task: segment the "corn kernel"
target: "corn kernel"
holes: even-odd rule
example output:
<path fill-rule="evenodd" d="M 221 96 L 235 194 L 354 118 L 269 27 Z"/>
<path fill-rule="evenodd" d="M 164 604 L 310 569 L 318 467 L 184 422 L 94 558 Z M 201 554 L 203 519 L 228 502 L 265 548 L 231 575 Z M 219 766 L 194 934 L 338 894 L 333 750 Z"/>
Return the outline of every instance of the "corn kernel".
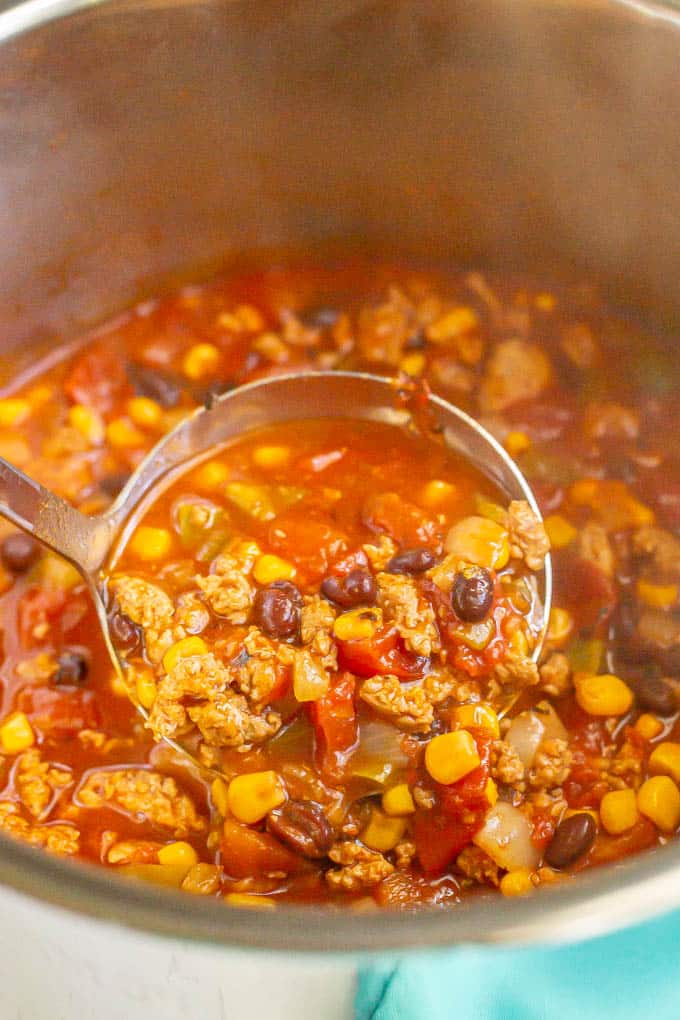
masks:
<path fill-rule="evenodd" d="M 111 677 L 109 683 L 110 689 L 115 696 L 123 698 L 130 698 L 130 693 L 128 687 L 123 678 L 115 672 Z"/>
<path fill-rule="evenodd" d="M 425 331 L 427 339 L 433 343 L 445 343 L 465 333 L 470 332 L 477 328 L 479 322 L 478 317 L 473 308 L 466 306 L 459 306 L 447 312 L 428 325 Z"/>
<path fill-rule="evenodd" d="M 512 457 L 516 457 L 520 454 L 528 450 L 531 446 L 531 439 L 525 432 L 517 430 L 513 430 L 506 435 L 504 444 L 507 451 Z"/>
<path fill-rule="evenodd" d="M 27 394 L 27 398 L 33 410 L 37 409 L 51 402 L 54 396 L 54 391 L 50 386 L 43 384 L 34 386 Z"/>
<path fill-rule="evenodd" d="M 394 786 L 384 792 L 382 799 L 382 807 L 385 815 L 397 817 L 415 813 L 415 804 L 408 785 L 405 783 Z"/>
<path fill-rule="evenodd" d="M 457 730 L 452 732 L 436 736 L 428 742 L 425 753 L 425 766 L 429 774 L 435 781 L 445 785 L 453 783 L 460 779 L 479 766 L 480 762 L 476 744 L 471 734 L 465 730 Z"/>
<path fill-rule="evenodd" d="M 26 750 L 35 744 L 35 734 L 25 713 L 18 711 L 9 715 L 0 726 L 0 747 L 5 753 L 16 754 Z"/>
<path fill-rule="evenodd" d="M 200 343 L 193 346 L 186 352 L 182 364 L 183 373 L 188 379 L 199 380 L 215 373 L 219 365 L 221 356 L 219 348 L 212 344 L 206 343 Z"/>
<path fill-rule="evenodd" d="M 400 370 L 409 376 L 416 377 L 422 374 L 426 365 L 426 359 L 424 354 L 416 351 L 406 355 L 400 360 L 399 365 Z"/>
<path fill-rule="evenodd" d="M 272 554 L 262 554 L 255 563 L 253 569 L 253 577 L 260 584 L 265 585 L 270 584 L 276 581 L 289 580 L 295 577 L 296 569 L 292 563 Z"/>
<path fill-rule="evenodd" d="M 550 515 L 544 519 L 544 526 L 552 548 L 555 549 L 562 549 L 569 545 L 577 536 L 577 530 L 567 519 L 560 515 Z"/>
<path fill-rule="evenodd" d="M 369 822 L 360 837 L 363 843 L 370 848 L 384 853 L 390 851 L 399 843 L 403 836 L 407 825 L 406 818 L 390 816 L 374 807 Z"/>
<path fill-rule="evenodd" d="M 666 609 L 674 606 L 677 601 L 678 595 L 678 584 L 656 584 L 639 578 L 636 585 L 637 594 L 640 601 L 653 608 Z"/>
<path fill-rule="evenodd" d="M 534 890 L 534 886 L 531 879 L 531 872 L 525 868 L 519 868 L 504 875 L 500 883 L 500 890 L 503 895 L 507 897 L 518 897 L 526 895 Z"/>
<path fill-rule="evenodd" d="M 130 421 L 125 418 L 118 418 L 110 422 L 106 427 L 106 438 L 111 447 L 118 449 L 122 449 L 135 448 L 141 446 L 146 442 L 144 434 Z"/>
<path fill-rule="evenodd" d="M 16 426 L 24 422 L 29 416 L 31 412 L 31 406 L 27 399 L 20 398 L 5 398 L 0 400 L 0 427 L 11 427 Z"/>
<path fill-rule="evenodd" d="M 644 713 L 638 719 L 635 724 L 634 728 L 644 739 L 649 741 L 654 739 L 661 734 L 664 728 L 664 724 L 655 716 L 649 713 Z"/>
<path fill-rule="evenodd" d="M 192 866 L 187 873 L 183 881 L 181 887 L 185 892 L 189 892 L 196 895 L 212 895 L 219 889 L 221 876 L 221 872 L 218 866 L 200 862 Z"/>
<path fill-rule="evenodd" d="M 488 705 L 479 703 L 462 705 L 456 708 L 454 715 L 455 722 L 462 728 L 466 729 L 471 727 L 485 730 L 497 740 L 500 736 L 500 727 L 497 713 Z"/>
<path fill-rule="evenodd" d="M 218 461 L 211 460 L 205 463 L 194 472 L 193 477 L 193 483 L 198 489 L 209 492 L 214 492 L 220 489 L 228 481 L 230 474 L 229 470 L 225 465 Z"/>
<path fill-rule="evenodd" d="M 129 543 L 129 551 L 139 559 L 145 562 L 157 562 L 166 558 L 172 548 L 172 536 L 169 530 L 163 528 L 141 525 L 134 533 Z"/>
<path fill-rule="evenodd" d="M 636 794 L 632 789 L 623 789 L 608 792 L 602 799 L 600 805 L 600 816 L 603 828 L 611 835 L 619 835 L 631 829 L 639 819 Z"/>
<path fill-rule="evenodd" d="M 291 452 L 289 447 L 272 445 L 258 447 L 253 451 L 252 458 L 254 464 L 261 469 L 275 469 L 284 467 L 289 463 Z"/>
<path fill-rule="evenodd" d="M 226 782 L 222 778 L 216 777 L 211 784 L 211 796 L 214 807 L 222 817 L 226 817 L 228 813 L 228 787 Z"/>
<path fill-rule="evenodd" d="M 148 710 L 152 707 L 155 701 L 157 693 L 157 689 L 154 677 L 150 670 L 142 669 L 137 672 L 135 679 L 135 688 L 137 698 L 142 707 Z"/>
<path fill-rule="evenodd" d="M 76 404 L 69 409 L 68 416 L 69 423 L 92 445 L 100 444 L 105 440 L 106 431 L 104 423 L 100 415 L 92 409 L 81 404 Z"/>
<path fill-rule="evenodd" d="M 197 636 L 189 636 L 174 643 L 165 653 L 162 660 L 163 667 L 166 673 L 169 673 L 177 664 L 181 659 L 197 655 L 205 655 L 208 651 L 208 647 L 205 641 L 201 638 Z"/>
<path fill-rule="evenodd" d="M 31 459 L 31 449 L 28 443 L 22 438 L 18 436 L 5 435 L 0 437 L 0 456 L 14 465 L 18 467 L 24 467 Z"/>
<path fill-rule="evenodd" d="M 659 775 L 646 780 L 639 789 L 637 796 L 637 804 L 639 812 L 649 819 L 664 833 L 671 833 L 676 829 L 680 820 L 680 791 L 671 778 L 664 775 Z"/>
<path fill-rule="evenodd" d="M 198 863 L 198 855 L 195 849 L 189 844 L 183 841 L 178 841 L 165 845 L 158 850 L 158 860 L 161 865 L 176 868 L 178 872 L 184 871 L 183 878 L 193 866 Z"/>
<path fill-rule="evenodd" d="M 54 590 L 72 590 L 83 583 L 82 576 L 74 565 L 56 554 L 49 553 L 39 562 L 37 573 L 42 586 Z"/>
<path fill-rule="evenodd" d="M 572 503 L 578 506 L 587 506 L 593 504 L 599 489 L 599 483 L 597 479 L 587 478 L 577 480 L 572 484 L 569 490 L 569 497 Z"/>
<path fill-rule="evenodd" d="M 534 306 L 538 309 L 545 312 L 552 312 L 556 306 L 556 298 L 550 293 L 546 292 L 542 292 L 535 295 L 534 300 Z"/>
<path fill-rule="evenodd" d="M 656 775 L 661 774 L 670 776 L 676 783 L 680 783 L 680 743 L 676 743 L 671 741 L 664 741 L 656 746 L 652 752 L 649 759 L 649 772 Z"/>
<path fill-rule="evenodd" d="M 382 614 L 379 608 L 358 608 L 342 614 L 335 619 L 333 627 L 334 636 L 339 640 L 344 641 L 371 639 L 382 624 Z"/>
<path fill-rule="evenodd" d="M 240 775 L 232 779 L 228 788 L 228 806 L 235 818 L 247 824 L 254 824 L 266 816 L 270 811 L 279 806 L 286 800 L 286 792 L 282 781 L 276 772 L 271 770 Z"/>
<path fill-rule="evenodd" d="M 485 795 L 490 807 L 493 807 L 497 803 L 499 795 L 497 785 L 493 779 L 489 778 L 487 781 L 485 788 Z"/>
<path fill-rule="evenodd" d="M 229 893 L 224 896 L 224 902 L 237 907 L 252 908 L 272 910 L 276 908 L 275 902 L 269 897 L 254 894 L 238 893 Z"/>
<path fill-rule="evenodd" d="M 631 708 L 633 701 L 633 694 L 629 687 L 618 677 L 608 674 L 581 677 L 576 683 L 576 699 L 581 708 L 590 715 L 599 716 L 613 716 L 624 715 Z"/>
<path fill-rule="evenodd" d="M 510 555 L 509 542 L 507 530 L 491 519 L 480 516 L 471 516 L 461 520 L 449 530 L 445 543 L 446 551 L 478 566 L 499 570 L 506 566 Z"/>
<path fill-rule="evenodd" d="M 440 479 L 434 479 L 425 484 L 421 492 L 420 503 L 425 507 L 435 509 L 450 501 L 458 495 L 455 485 Z"/>
<path fill-rule="evenodd" d="M 567 610 L 557 607 L 552 607 L 550 611 L 548 627 L 546 637 L 546 641 L 555 646 L 560 647 L 565 644 L 572 632 L 574 623 L 573 618 Z"/>
<path fill-rule="evenodd" d="M 127 404 L 127 411 L 129 416 L 136 425 L 143 429 L 154 429 L 158 427 L 163 419 L 163 410 L 157 402 L 147 397 L 142 396 L 138 396 L 130 399 Z"/>

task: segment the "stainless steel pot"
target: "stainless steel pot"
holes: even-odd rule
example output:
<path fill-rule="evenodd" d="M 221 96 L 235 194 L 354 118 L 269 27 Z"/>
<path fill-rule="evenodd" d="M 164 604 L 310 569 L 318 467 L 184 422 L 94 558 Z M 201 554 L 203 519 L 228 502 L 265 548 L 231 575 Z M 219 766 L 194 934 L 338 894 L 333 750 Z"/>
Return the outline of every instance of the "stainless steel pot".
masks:
<path fill-rule="evenodd" d="M 258 249 L 306 251 L 316 258 L 348 244 L 364 250 L 514 266 L 564 267 L 602 280 L 613 293 L 671 323 L 680 306 L 680 17 L 669 6 L 606 0 L 77 0 L 33 0 L 0 12 L 0 333 L 2 351 L 29 363 L 37 350 L 186 275 L 216 268 Z M 465 940 L 553 940 L 589 936 L 680 904 L 680 844 L 601 870 L 527 901 L 480 900 L 451 911 L 413 916 L 282 910 L 264 915 L 121 882 L 103 871 L 77 867 L 4 840 L 0 841 L 0 881 L 43 903 L 39 910 L 75 932 L 76 920 L 44 903 L 138 930 L 117 935 L 119 948 L 167 944 L 151 935 L 173 936 L 196 958 L 206 959 L 206 946 L 190 948 L 189 940 L 233 947 L 264 947 L 283 951 L 370 950 L 456 943 Z M 82 954 L 103 926 L 79 919 L 76 944 Z M 0 898 L 28 918 L 25 899 L 7 891 Z"/>

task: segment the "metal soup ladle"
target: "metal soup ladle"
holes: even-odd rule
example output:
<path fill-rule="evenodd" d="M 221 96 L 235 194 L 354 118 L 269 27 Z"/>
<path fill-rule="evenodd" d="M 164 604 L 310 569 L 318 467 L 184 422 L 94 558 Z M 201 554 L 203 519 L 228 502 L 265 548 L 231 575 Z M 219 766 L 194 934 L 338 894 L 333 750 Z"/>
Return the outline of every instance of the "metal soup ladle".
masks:
<path fill-rule="evenodd" d="M 88 585 L 113 664 L 124 680 L 124 669 L 112 641 L 102 589 L 106 564 L 110 563 L 117 547 L 122 549 L 139 513 L 154 501 L 163 485 L 215 449 L 255 429 L 292 420 L 326 418 L 375 421 L 403 427 L 421 422 L 425 412 L 428 426 L 448 448 L 470 461 L 509 499 L 525 499 L 540 518 L 540 512 L 529 484 L 502 446 L 470 416 L 437 396 L 420 394 L 413 410 L 399 400 L 400 386 L 393 380 L 362 373 L 330 371 L 314 373 L 284 375 L 247 384 L 215 398 L 210 405 L 197 408 L 156 444 L 134 472 L 110 508 L 100 515 L 87 516 L 0 457 L 0 514 L 74 565 Z M 551 602 L 552 580 L 550 555 L 538 579 L 537 603 L 540 608 L 533 659 L 538 659 L 545 635 Z M 131 699 L 145 718 L 148 713 L 136 700 L 126 682 Z"/>

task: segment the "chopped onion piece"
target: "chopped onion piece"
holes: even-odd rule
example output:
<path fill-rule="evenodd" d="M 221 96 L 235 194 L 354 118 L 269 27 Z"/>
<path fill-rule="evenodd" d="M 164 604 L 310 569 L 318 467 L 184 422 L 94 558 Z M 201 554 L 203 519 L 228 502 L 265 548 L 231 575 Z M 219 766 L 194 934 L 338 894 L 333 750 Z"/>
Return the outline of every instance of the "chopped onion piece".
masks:
<path fill-rule="evenodd" d="M 354 776 L 367 778 L 382 785 L 395 773 L 407 767 L 408 759 L 401 749 L 401 744 L 404 734 L 389 723 L 371 720 L 361 723 L 359 744 L 351 759 L 351 772 Z"/>
<path fill-rule="evenodd" d="M 506 734 L 505 739 L 517 752 L 524 766 L 528 768 L 532 766 L 536 752 L 541 742 L 547 738 L 551 739 L 555 738 L 568 739 L 567 732 L 553 707 L 546 701 L 542 701 L 533 708 L 521 713 L 513 719 L 511 725 Z"/>
<path fill-rule="evenodd" d="M 518 868 L 526 868 L 531 871 L 537 867 L 541 856 L 532 841 L 532 830 L 529 822 L 519 809 L 505 802 L 498 802 L 487 814 L 484 824 L 472 841 L 490 856 L 498 866 L 507 870 L 514 870 Z"/>

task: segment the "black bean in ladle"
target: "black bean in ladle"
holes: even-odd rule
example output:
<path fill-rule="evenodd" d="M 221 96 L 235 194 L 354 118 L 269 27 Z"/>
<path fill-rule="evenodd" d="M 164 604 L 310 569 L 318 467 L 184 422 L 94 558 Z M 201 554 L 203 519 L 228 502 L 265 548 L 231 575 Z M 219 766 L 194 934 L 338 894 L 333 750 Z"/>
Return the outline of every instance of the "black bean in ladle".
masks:
<path fill-rule="evenodd" d="M 387 573 L 417 575 L 430 569 L 436 564 L 437 559 L 434 553 L 426 547 L 416 547 L 399 552 L 388 562 L 386 569 Z"/>
<path fill-rule="evenodd" d="M 494 591 L 494 581 L 490 572 L 484 568 L 467 568 L 455 574 L 451 592 L 451 604 L 454 611 L 460 620 L 471 623 L 479 622 L 485 618 L 492 606 Z"/>
<path fill-rule="evenodd" d="M 279 581 L 257 591 L 253 604 L 253 621 L 267 636 L 280 639 L 292 637 L 298 633 L 300 620 L 300 613 L 303 603 L 299 590 L 288 581 Z"/>
<path fill-rule="evenodd" d="M 321 594 L 330 601 L 344 608 L 349 608 L 360 605 L 373 605 L 377 598 L 377 585 L 374 577 L 369 571 L 361 568 L 356 568 L 343 577 L 329 576 L 324 579 L 321 585 Z"/>

